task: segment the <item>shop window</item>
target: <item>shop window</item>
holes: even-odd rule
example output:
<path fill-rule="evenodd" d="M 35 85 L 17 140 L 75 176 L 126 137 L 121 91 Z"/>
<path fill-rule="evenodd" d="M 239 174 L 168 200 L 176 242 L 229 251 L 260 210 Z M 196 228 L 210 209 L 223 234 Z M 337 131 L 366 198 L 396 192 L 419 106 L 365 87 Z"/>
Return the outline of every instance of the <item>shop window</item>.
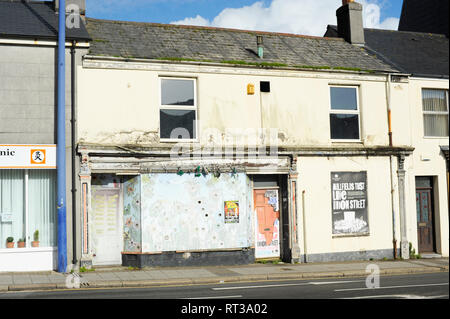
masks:
<path fill-rule="evenodd" d="M 56 183 L 55 170 L 19 170 L 10 169 L 6 170 L 0 170 L 0 249 L 6 248 L 6 239 L 13 236 L 15 244 L 20 239 L 26 238 L 26 247 L 31 247 L 34 231 L 39 230 L 39 247 L 52 247 L 56 246 L 56 199 L 55 195 L 56 191 Z"/>
<path fill-rule="evenodd" d="M 423 89 L 422 92 L 423 119 L 424 121 L 424 135 L 427 137 L 449 137 L 449 119 L 448 96 L 448 90 L 428 89 Z"/>
<path fill-rule="evenodd" d="M 360 119 L 357 87 L 330 87 L 330 98 L 331 102 L 330 119 L 330 134 L 332 140 L 360 140 Z"/>
<path fill-rule="evenodd" d="M 196 139 L 196 124 L 197 112 L 196 89 L 196 79 L 161 78 L 161 94 L 160 117 L 160 138 L 163 140 L 177 140 L 181 139 L 188 140 Z"/>

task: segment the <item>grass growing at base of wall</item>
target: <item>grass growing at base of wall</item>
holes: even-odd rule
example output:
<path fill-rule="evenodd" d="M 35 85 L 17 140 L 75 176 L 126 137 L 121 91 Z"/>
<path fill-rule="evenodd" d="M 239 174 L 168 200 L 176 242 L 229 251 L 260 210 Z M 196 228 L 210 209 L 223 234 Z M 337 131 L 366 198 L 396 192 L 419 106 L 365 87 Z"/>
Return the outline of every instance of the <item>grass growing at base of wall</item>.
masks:
<path fill-rule="evenodd" d="M 258 259 L 260 260 L 256 260 L 255 263 L 260 264 L 278 264 L 282 262 L 280 259 Z"/>
<path fill-rule="evenodd" d="M 223 60 L 219 62 L 222 63 L 227 64 L 246 65 L 250 66 L 267 67 L 288 67 L 288 65 L 283 63 L 267 62 L 250 62 L 239 60 Z"/>

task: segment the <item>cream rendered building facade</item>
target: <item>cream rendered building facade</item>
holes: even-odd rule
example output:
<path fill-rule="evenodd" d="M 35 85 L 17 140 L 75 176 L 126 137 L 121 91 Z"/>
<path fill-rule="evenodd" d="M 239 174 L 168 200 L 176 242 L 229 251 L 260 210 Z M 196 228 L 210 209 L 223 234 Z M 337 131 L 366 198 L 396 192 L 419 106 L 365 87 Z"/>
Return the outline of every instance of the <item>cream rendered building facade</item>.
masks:
<path fill-rule="evenodd" d="M 436 33 L 430 33 L 430 25 L 448 23 L 448 16 L 436 20 L 433 12 L 439 11 L 440 2 L 420 3 L 419 11 L 417 5 L 405 2 L 402 12 L 402 20 L 398 31 L 377 29 L 363 28 L 361 15 L 362 5 L 351 1 L 343 1 L 343 6 L 336 11 L 338 26 L 329 25 L 324 36 L 344 38 L 348 42 L 362 47 L 370 53 L 401 71 L 406 76 L 392 75 L 388 80 L 388 110 L 391 121 L 390 133 L 393 146 L 408 145 L 414 148 L 412 156 L 405 158 L 398 173 L 406 175 L 398 180 L 405 183 L 407 190 L 405 194 L 400 194 L 401 201 L 405 206 L 406 214 L 395 234 L 397 241 L 408 243 L 408 247 L 401 246 L 403 250 L 411 250 L 411 255 L 415 257 L 425 255 L 429 257 L 448 256 L 448 208 L 449 201 L 448 180 L 449 154 L 448 148 L 449 124 L 448 87 L 449 51 L 448 33 L 441 34 L 445 29 L 434 28 Z"/>
<path fill-rule="evenodd" d="M 431 90 L 441 92 L 446 95 L 447 111 L 448 120 L 448 93 L 449 83 L 447 79 L 429 78 L 421 78 L 412 76 L 407 83 L 391 83 L 392 101 L 392 114 L 393 136 L 394 145 L 401 144 L 413 145 L 414 149 L 412 156 L 408 158 L 405 165 L 407 172 L 408 194 L 406 202 L 408 211 L 417 213 L 408 214 L 407 226 L 408 230 L 408 237 L 417 254 L 436 253 L 447 258 L 449 252 L 448 197 L 448 136 L 427 136 L 425 128 L 424 113 L 424 90 Z M 432 224 L 432 248 L 421 248 L 419 241 L 421 222 L 418 211 L 421 204 L 417 202 L 421 199 L 415 197 L 421 187 L 418 178 L 427 178 L 431 181 L 429 187 L 431 191 L 428 200 L 430 207 L 430 220 Z"/>
<path fill-rule="evenodd" d="M 193 79 L 195 84 L 197 127 L 198 138 L 191 142 L 194 148 L 202 150 L 212 145 L 233 146 L 232 154 L 237 155 L 239 149 L 247 150 L 250 144 L 245 138 L 241 143 L 237 137 L 253 129 L 257 132 L 256 145 L 264 145 L 259 135 L 261 128 L 277 148 L 273 154 L 276 159 L 268 169 L 267 157 L 257 158 L 254 166 L 233 157 L 230 167 L 245 175 L 277 174 L 286 176 L 287 196 L 286 214 L 281 214 L 282 223 L 288 224 L 280 232 L 282 250 L 287 247 L 289 252 L 280 256 L 283 260 L 307 262 L 380 258 L 392 258 L 394 254 L 393 236 L 400 240 L 400 212 L 398 174 L 398 158 L 405 158 L 407 168 L 411 165 L 409 156 L 412 152 L 408 138 L 401 142 L 402 147 L 389 147 L 388 128 L 387 75 L 353 71 L 303 70 L 276 68 L 257 68 L 196 62 L 164 63 L 147 60 L 128 60 L 117 58 L 85 57 L 83 65 L 79 67 L 78 150 L 85 160 L 84 165 L 87 190 L 91 187 L 92 176 L 99 173 L 112 173 L 118 176 L 146 174 L 169 173 L 176 177 L 181 168 L 187 172 L 202 164 L 209 168 L 220 166 L 224 175 L 231 172 L 225 159 L 189 158 L 183 162 L 160 158 L 163 153 L 168 153 L 176 143 L 160 142 L 161 79 Z M 334 233 L 332 175 L 337 172 L 365 172 L 366 214 L 363 221 L 369 226 L 362 233 Z M 350 142 L 330 139 L 331 87 L 354 88 L 357 96 L 360 138 Z M 227 247 L 228 251 L 245 248 L 254 253 L 257 240 L 256 232 L 255 190 L 260 187 L 251 176 L 247 207 L 241 207 L 242 216 L 248 216 L 245 244 Z M 161 251 L 151 248 L 143 231 L 140 235 L 141 245 L 136 253 L 139 258 L 164 254 L 164 244 Z M 186 248 L 170 248 L 183 254 L 185 261 L 194 253 L 217 251 L 221 247 L 206 247 L 200 243 Z M 87 198 L 81 200 L 87 211 L 86 220 L 93 221 L 92 194 L 86 191 Z M 85 238 L 85 257 L 92 260 L 95 241 Z M 261 81 L 270 82 L 270 93 L 261 92 L 258 88 Z M 152 213 L 151 209 L 141 208 L 141 222 Z M 408 178 L 404 191 L 407 198 L 413 196 Z M 86 234 L 96 235 L 92 225 L 85 222 Z M 405 215 L 410 216 L 414 208 L 410 205 L 405 208 Z M 255 85 L 255 94 L 249 94 L 247 85 Z M 160 228 L 162 238 L 172 230 Z M 206 241 L 215 233 L 207 233 L 200 239 Z M 129 259 L 123 259 L 125 264 L 142 265 L 143 262 L 135 264 Z M 412 226 L 404 236 L 413 238 Z M 123 232 L 119 230 L 118 235 L 122 241 Z M 355 220 L 355 215 L 350 214 L 349 219 Z M 129 151 L 128 157 L 119 159 Z M 166 259 L 162 264 L 171 265 Z M 238 135 L 229 129 L 237 129 Z"/>

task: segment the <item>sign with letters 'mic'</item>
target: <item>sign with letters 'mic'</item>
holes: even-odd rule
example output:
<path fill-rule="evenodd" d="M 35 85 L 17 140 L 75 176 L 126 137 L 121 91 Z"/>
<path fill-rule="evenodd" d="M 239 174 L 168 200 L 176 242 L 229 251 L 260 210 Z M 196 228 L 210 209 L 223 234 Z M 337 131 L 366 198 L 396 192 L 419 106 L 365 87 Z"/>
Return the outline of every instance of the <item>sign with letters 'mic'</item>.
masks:
<path fill-rule="evenodd" d="M 52 144 L 38 145 L 4 145 L 0 144 L 0 169 L 52 169 L 56 168 L 56 145 Z"/>
<path fill-rule="evenodd" d="M 331 172 L 332 213 L 333 235 L 358 234 L 365 234 L 369 233 L 367 198 L 367 172 L 363 171 L 361 172 Z"/>

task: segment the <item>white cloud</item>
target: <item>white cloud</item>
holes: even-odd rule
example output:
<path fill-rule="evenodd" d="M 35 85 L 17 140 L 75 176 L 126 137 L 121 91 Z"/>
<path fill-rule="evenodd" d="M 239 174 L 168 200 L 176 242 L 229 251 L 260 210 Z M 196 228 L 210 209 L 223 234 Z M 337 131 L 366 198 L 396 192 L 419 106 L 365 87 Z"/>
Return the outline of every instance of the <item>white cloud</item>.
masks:
<path fill-rule="evenodd" d="M 252 5 L 239 8 L 227 8 L 223 10 L 215 17 L 211 21 L 199 15 L 193 18 L 189 17 L 182 20 L 170 22 L 173 24 L 196 25 L 253 30 L 279 32 L 321 36 L 325 33 L 327 24 L 336 24 L 336 10 L 341 4 L 341 0 L 272 0 L 269 6 L 265 6 L 263 1 L 257 1 Z M 370 28 L 397 29 L 399 19 L 392 17 L 381 20 L 381 11 L 383 7 L 379 0 L 360 0 L 364 7 L 364 26 Z"/>
<path fill-rule="evenodd" d="M 389 17 L 382 21 L 381 20 L 381 13 L 382 5 L 369 1 L 364 0 L 360 2 L 364 5 L 363 6 L 364 27 L 369 28 L 389 29 L 396 30 L 398 29 L 399 19 L 393 17 Z"/>
<path fill-rule="evenodd" d="M 172 24 L 194 25 L 197 26 L 209 26 L 210 24 L 209 20 L 208 20 L 204 18 L 199 15 L 195 16 L 197 17 L 191 18 L 185 18 L 185 19 L 180 21 L 180 23 L 172 22 Z"/>

